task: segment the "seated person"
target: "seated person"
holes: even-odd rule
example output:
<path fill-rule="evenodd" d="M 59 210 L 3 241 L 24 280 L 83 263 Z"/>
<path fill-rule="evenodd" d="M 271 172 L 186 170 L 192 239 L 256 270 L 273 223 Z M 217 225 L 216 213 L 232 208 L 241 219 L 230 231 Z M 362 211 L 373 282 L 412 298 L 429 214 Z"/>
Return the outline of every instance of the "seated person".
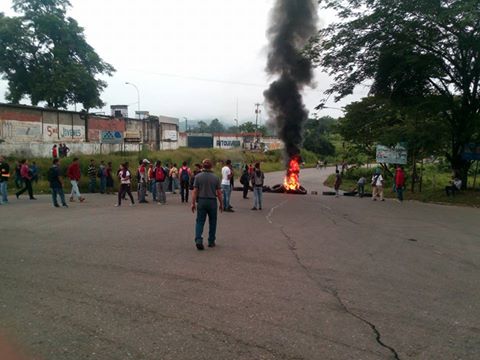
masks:
<path fill-rule="evenodd" d="M 450 185 L 445 187 L 445 189 L 447 196 L 450 196 L 450 194 L 455 195 L 455 192 L 459 191 L 461 188 L 462 184 L 462 180 L 457 177 L 452 177 L 451 183 Z"/>

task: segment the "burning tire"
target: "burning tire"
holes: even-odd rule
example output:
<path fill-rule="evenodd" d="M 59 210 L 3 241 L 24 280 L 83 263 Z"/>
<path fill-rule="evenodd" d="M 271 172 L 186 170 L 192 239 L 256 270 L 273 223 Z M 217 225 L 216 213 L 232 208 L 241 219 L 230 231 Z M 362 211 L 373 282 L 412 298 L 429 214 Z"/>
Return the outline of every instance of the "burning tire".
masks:
<path fill-rule="evenodd" d="M 282 184 L 276 184 L 270 188 L 270 192 L 277 193 L 283 193 L 292 194 L 305 195 L 307 194 L 307 190 L 302 186 L 298 187 L 300 188 L 296 190 L 286 190 L 284 185 Z"/>

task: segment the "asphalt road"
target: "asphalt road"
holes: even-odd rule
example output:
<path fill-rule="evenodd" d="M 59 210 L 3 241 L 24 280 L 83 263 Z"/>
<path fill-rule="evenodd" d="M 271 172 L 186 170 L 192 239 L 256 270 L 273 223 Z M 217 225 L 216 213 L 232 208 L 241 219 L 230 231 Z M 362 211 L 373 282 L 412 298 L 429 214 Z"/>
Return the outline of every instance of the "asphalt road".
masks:
<path fill-rule="evenodd" d="M 9 206 L 0 206 L 0 335 L 0 356 L 7 360 L 6 342 L 29 359 L 59 360 L 80 359 L 433 359 L 478 359 L 480 355 L 480 226 L 478 209 L 394 201 L 374 202 L 369 199 L 308 195 L 264 194 L 264 211 L 251 211 L 253 199 L 244 200 L 237 191 L 231 200 L 236 212 L 220 214 L 217 247 L 200 252 L 195 249 L 193 240 L 194 218 L 188 206 L 181 204 L 177 196 L 170 195 L 166 206 L 147 204 L 114 208 L 115 196 L 88 194 L 85 204 L 73 203 L 69 209 L 53 209 L 48 196 L 40 196 L 38 201 L 11 198 Z M 312 169 L 301 172 L 302 184 L 309 190 L 321 191 L 326 171 Z M 281 182 L 282 174 L 267 174 L 269 184 Z"/>

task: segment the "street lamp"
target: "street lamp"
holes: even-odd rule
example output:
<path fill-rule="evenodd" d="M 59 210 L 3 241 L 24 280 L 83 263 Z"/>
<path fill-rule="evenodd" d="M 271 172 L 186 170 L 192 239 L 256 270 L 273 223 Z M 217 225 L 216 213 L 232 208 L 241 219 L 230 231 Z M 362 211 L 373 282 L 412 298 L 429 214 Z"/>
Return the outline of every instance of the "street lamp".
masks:
<path fill-rule="evenodd" d="M 134 87 L 136 89 L 137 93 L 137 98 L 138 110 L 138 115 L 140 120 L 140 95 L 138 87 L 134 84 L 129 82 L 125 82 L 126 85 L 130 85 Z"/>

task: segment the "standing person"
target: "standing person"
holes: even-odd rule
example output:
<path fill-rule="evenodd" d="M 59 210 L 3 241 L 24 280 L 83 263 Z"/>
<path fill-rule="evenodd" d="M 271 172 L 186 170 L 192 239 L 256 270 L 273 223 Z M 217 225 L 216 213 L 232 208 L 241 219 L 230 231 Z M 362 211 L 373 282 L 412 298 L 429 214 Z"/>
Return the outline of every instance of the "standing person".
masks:
<path fill-rule="evenodd" d="M 223 204 L 224 208 L 223 210 L 227 212 L 234 212 L 230 205 L 231 188 L 230 179 L 232 175 L 232 172 L 230 167 L 231 163 L 231 162 L 230 158 L 226 161 L 226 165 L 222 168 L 222 176 L 221 187 L 223 195 Z"/>
<path fill-rule="evenodd" d="M 149 163 L 148 159 L 142 159 L 144 160 L 140 162 L 137 173 L 138 185 L 138 199 L 139 203 L 149 203 L 146 199 L 147 177 L 147 167 Z"/>
<path fill-rule="evenodd" d="M 195 242 L 197 250 L 204 250 L 203 239 L 203 232 L 207 214 L 209 219 L 209 224 L 208 247 L 215 247 L 216 243 L 217 211 L 217 198 L 219 204 L 218 208 L 222 213 L 224 206 L 222 203 L 222 195 L 219 178 L 212 172 L 212 163 L 208 158 L 202 161 L 203 171 L 195 176 L 194 185 L 194 189 L 192 193 L 192 202 L 191 209 L 193 214 L 197 208 L 197 213 L 195 229 Z"/>
<path fill-rule="evenodd" d="M 68 166 L 66 175 L 69 179 L 72 187 L 70 197 L 70 202 L 73 202 L 76 196 L 81 203 L 85 200 L 81 195 L 79 189 L 78 184 L 80 180 L 81 174 L 79 162 L 79 158 L 75 157 L 72 163 Z"/>
<path fill-rule="evenodd" d="M 250 180 L 249 169 L 248 165 L 245 165 L 242 174 L 240 178 L 240 183 L 242 184 L 243 188 L 243 199 L 248 199 L 248 193 Z"/>
<path fill-rule="evenodd" d="M 0 204 L 8 204 L 8 182 L 10 175 L 10 169 L 9 165 L 5 160 L 4 156 L 0 156 L 0 196 L 1 194 Z"/>
<path fill-rule="evenodd" d="M 171 177 L 172 181 L 172 193 L 175 194 L 176 194 L 175 190 L 179 187 L 178 178 L 178 170 L 177 165 L 175 162 L 171 167 L 169 175 Z"/>
<path fill-rule="evenodd" d="M 254 197 L 254 205 L 252 209 L 250 210 L 262 210 L 262 198 L 263 194 L 264 174 L 260 168 L 260 163 L 258 162 L 256 163 L 255 164 L 254 171 L 251 180 L 253 189 Z"/>
<path fill-rule="evenodd" d="M 361 198 L 363 197 L 365 193 L 365 189 L 366 179 L 364 176 L 361 176 L 357 182 L 357 187 L 358 193 Z"/>
<path fill-rule="evenodd" d="M 30 200 L 37 200 L 33 195 L 32 182 L 32 178 L 30 170 L 26 159 L 23 159 L 20 161 L 21 165 L 20 174 L 25 186 L 22 190 L 18 191 L 16 194 L 17 199 L 18 199 L 20 195 L 24 193 L 26 191 L 28 191 L 29 196 Z"/>
<path fill-rule="evenodd" d="M 335 197 L 339 197 L 339 189 L 341 185 L 342 181 L 341 175 L 338 169 L 337 168 L 336 173 L 334 185 L 335 193 Z"/>
<path fill-rule="evenodd" d="M 381 173 L 381 169 L 377 168 L 374 175 L 372 177 L 372 200 L 376 202 L 376 197 L 379 196 L 382 202 L 383 200 L 384 202 L 383 194 L 384 180 Z"/>
<path fill-rule="evenodd" d="M 156 191 L 156 195 L 157 203 L 158 204 L 166 205 L 166 197 L 165 188 L 164 184 L 167 177 L 166 172 L 162 165 L 161 161 L 157 160 L 153 171 L 154 175 Z"/>
<path fill-rule="evenodd" d="M 135 205 L 133 196 L 131 192 L 131 174 L 129 170 L 128 169 L 128 163 L 125 163 L 120 165 L 120 169 L 118 173 L 119 178 L 120 182 L 120 188 L 118 194 L 118 203 L 114 206 L 118 207 L 121 206 L 121 202 L 124 198 L 127 193 L 131 201 L 131 206 Z"/>
<path fill-rule="evenodd" d="M 90 164 L 87 169 L 87 174 L 89 178 L 89 182 L 88 187 L 90 193 L 95 193 L 96 189 L 96 184 L 97 170 L 94 159 L 90 159 Z"/>
<path fill-rule="evenodd" d="M 192 174 L 190 169 L 187 165 L 187 161 L 183 161 L 182 166 L 179 170 L 180 188 L 181 199 L 182 203 L 188 203 L 190 178 L 192 177 Z"/>
<path fill-rule="evenodd" d="M 57 158 L 53 160 L 53 165 L 48 171 L 47 176 L 52 193 L 52 199 L 54 208 L 59 206 L 57 199 L 57 195 L 59 195 L 62 203 L 62 207 L 69 208 L 65 201 L 65 198 L 63 190 L 63 184 L 60 176 L 59 159 Z"/>
<path fill-rule="evenodd" d="M 97 175 L 99 178 L 99 182 L 100 182 L 99 186 L 99 190 L 101 194 L 104 194 L 106 191 L 106 185 L 107 179 L 106 168 L 103 160 L 101 160 L 98 170 Z"/>
<path fill-rule="evenodd" d="M 397 195 L 398 200 L 401 202 L 403 201 L 403 193 L 405 186 L 405 174 L 404 170 L 402 166 L 398 165 L 396 169 L 395 176 L 395 188 Z"/>
<path fill-rule="evenodd" d="M 114 182 L 112 172 L 113 172 L 112 163 L 113 162 L 108 162 L 105 170 L 106 172 L 106 193 L 109 194 L 113 193 Z"/>
<path fill-rule="evenodd" d="M 148 188 L 150 192 L 152 195 L 152 201 L 156 201 L 157 200 L 157 196 L 155 180 L 154 172 L 154 168 L 152 163 L 150 163 L 148 167 L 147 175 L 148 181 Z"/>
<path fill-rule="evenodd" d="M 64 143 L 63 145 L 64 157 L 67 157 L 69 152 L 70 152 L 70 150 L 68 146 Z"/>
<path fill-rule="evenodd" d="M 64 156 L 64 148 L 63 143 L 60 143 L 58 147 L 58 150 L 59 158 L 63 158 Z"/>
<path fill-rule="evenodd" d="M 52 148 L 52 158 L 54 159 L 58 158 L 58 149 L 56 144 L 54 144 Z"/>

